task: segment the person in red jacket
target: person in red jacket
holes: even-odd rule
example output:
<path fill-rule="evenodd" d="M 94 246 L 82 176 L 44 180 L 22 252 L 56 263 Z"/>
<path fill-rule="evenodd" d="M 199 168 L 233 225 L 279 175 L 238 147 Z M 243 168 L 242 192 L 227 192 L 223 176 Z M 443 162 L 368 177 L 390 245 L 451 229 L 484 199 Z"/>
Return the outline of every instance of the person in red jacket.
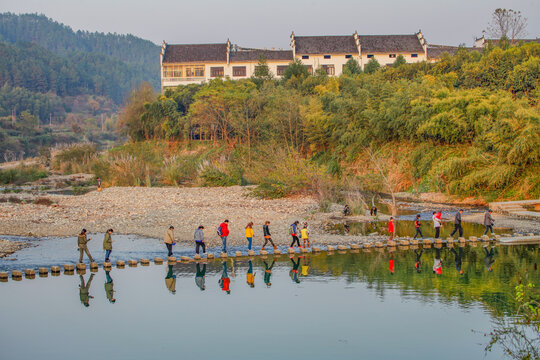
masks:
<path fill-rule="evenodd" d="M 220 237 L 222 241 L 222 252 L 226 253 L 227 251 L 227 238 L 229 234 L 228 223 L 229 225 L 229 220 L 225 220 L 218 228 L 218 232 L 217 232 Z"/>
<path fill-rule="evenodd" d="M 228 276 L 227 269 L 227 265 L 225 261 L 222 262 L 223 270 L 222 277 L 220 278 L 219 283 L 219 284 L 222 290 L 226 292 L 228 294 L 230 294 L 230 279 Z"/>
<path fill-rule="evenodd" d="M 417 214 L 414 223 L 416 231 L 414 238 L 415 239 L 418 237 L 416 236 L 420 236 L 421 239 L 423 239 L 423 235 L 421 231 L 421 227 L 420 214 Z"/>
<path fill-rule="evenodd" d="M 390 234 L 389 241 L 393 239 L 394 237 L 395 230 L 394 226 L 394 222 L 393 217 L 390 217 L 390 219 L 388 225 L 388 230 Z"/>

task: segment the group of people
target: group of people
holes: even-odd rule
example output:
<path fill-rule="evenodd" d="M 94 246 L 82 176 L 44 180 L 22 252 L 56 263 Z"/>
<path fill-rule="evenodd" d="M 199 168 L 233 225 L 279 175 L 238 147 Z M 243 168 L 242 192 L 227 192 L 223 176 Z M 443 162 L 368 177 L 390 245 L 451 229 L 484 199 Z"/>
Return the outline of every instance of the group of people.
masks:
<path fill-rule="evenodd" d="M 454 227 L 450 235 L 452 237 L 458 232 L 459 237 L 463 237 L 463 233 L 462 219 L 463 209 L 459 209 L 455 214 L 453 223 Z M 495 221 L 492 215 L 493 209 L 489 209 L 485 211 L 484 216 L 483 223 L 485 227 L 484 235 L 487 235 L 489 231 L 492 235 L 494 234 L 493 227 Z M 443 226 L 442 215 L 442 211 L 433 211 L 432 218 L 435 234 L 434 239 L 440 238 L 440 231 Z M 414 222 L 415 232 L 414 239 L 418 238 L 423 239 L 423 236 L 421 228 L 421 217 L 419 213 L 415 218 Z M 392 240 L 395 235 L 395 229 L 394 218 L 390 217 L 388 224 L 388 231 L 390 235 L 388 240 Z"/>
<path fill-rule="evenodd" d="M 495 247 L 488 248 L 487 244 L 483 249 L 485 254 L 484 261 L 485 268 L 490 273 L 493 269 L 493 265 L 495 262 Z M 453 247 L 449 250 L 454 256 L 454 260 L 456 271 L 461 275 L 465 274 L 462 269 L 463 257 L 463 247 L 458 247 L 457 251 Z M 435 248 L 435 252 L 434 261 L 432 269 L 433 273 L 437 275 L 442 275 L 443 267 L 443 259 L 441 255 L 442 248 Z M 422 264 L 421 259 L 425 249 L 414 249 L 415 257 L 415 262 L 414 266 L 417 273 L 422 273 Z M 395 267 L 394 250 L 389 251 L 388 267 L 391 275 L 394 275 Z"/>
<path fill-rule="evenodd" d="M 311 247 L 309 236 L 308 223 L 304 222 L 302 228 L 299 221 L 294 221 L 289 228 L 289 235 L 293 238 L 289 248 L 296 246 L 300 248 L 305 247 Z M 202 249 L 203 256 L 206 252 L 206 248 L 204 226 L 200 224 L 194 233 L 195 253 L 200 255 L 200 249 Z M 230 220 L 226 219 L 217 227 L 217 234 L 222 242 L 222 252 L 227 253 L 227 240 L 230 233 L 229 226 Z M 264 241 L 261 250 L 264 250 L 269 243 L 275 250 L 277 247 L 272 239 L 270 228 L 270 221 L 265 221 L 262 230 Z M 176 242 L 174 234 L 174 226 L 171 225 L 165 235 L 164 242 L 168 251 L 168 257 L 173 255 L 172 247 Z M 255 235 L 253 222 L 249 222 L 245 227 L 245 234 L 248 250 L 252 250 L 253 242 Z M 303 242 L 303 245 L 300 244 L 300 238 Z"/>

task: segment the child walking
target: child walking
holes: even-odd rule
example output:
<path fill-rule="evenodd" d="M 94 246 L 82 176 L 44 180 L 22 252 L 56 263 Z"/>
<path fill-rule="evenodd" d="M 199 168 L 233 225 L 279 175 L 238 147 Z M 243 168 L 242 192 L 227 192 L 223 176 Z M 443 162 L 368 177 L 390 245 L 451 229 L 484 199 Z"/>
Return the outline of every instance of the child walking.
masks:
<path fill-rule="evenodd" d="M 253 226 L 253 222 L 249 222 L 246 227 L 245 230 L 245 235 L 248 242 L 248 250 L 251 250 L 252 248 L 252 242 L 254 235 Z"/>
<path fill-rule="evenodd" d="M 303 241 L 303 247 L 306 248 L 306 241 L 307 243 L 307 247 L 310 247 L 309 235 L 308 230 L 308 226 L 307 222 L 304 222 L 303 227 L 301 231 L 301 237 Z"/>
<path fill-rule="evenodd" d="M 265 250 L 265 246 L 269 241 L 272 245 L 274 250 L 277 248 L 273 242 L 271 236 L 269 228 L 270 221 L 266 221 L 264 225 L 263 226 L 263 234 L 265 241 L 263 245 L 261 250 Z"/>

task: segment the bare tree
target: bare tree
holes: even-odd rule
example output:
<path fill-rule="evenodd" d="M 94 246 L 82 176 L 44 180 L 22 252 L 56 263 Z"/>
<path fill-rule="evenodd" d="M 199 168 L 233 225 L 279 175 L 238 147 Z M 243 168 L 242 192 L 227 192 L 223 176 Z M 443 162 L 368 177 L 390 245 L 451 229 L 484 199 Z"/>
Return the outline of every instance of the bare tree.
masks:
<path fill-rule="evenodd" d="M 516 11 L 511 9 L 504 9 L 498 8 L 492 13 L 492 18 L 486 29 L 484 31 L 490 38 L 498 39 L 507 38 L 513 42 L 515 40 L 523 37 L 527 34 L 526 30 L 527 24 L 527 18 L 523 17 L 520 11 Z"/>

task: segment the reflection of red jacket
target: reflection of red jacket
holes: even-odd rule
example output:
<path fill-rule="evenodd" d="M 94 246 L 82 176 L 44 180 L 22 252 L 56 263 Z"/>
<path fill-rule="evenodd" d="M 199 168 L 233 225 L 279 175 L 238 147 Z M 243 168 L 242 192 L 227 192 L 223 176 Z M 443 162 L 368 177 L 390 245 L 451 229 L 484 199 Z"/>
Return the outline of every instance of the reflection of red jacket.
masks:
<path fill-rule="evenodd" d="M 222 231 L 222 235 L 220 236 L 228 236 L 229 234 L 228 224 L 224 222 L 220 224 L 221 229 Z"/>
<path fill-rule="evenodd" d="M 390 272 L 392 272 L 393 274 L 394 270 L 394 261 L 395 260 L 391 259 L 389 261 L 389 268 Z"/>
<path fill-rule="evenodd" d="M 230 282 L 230 278 L 226 277 L 228 278 L 222 278 L 222 289 L 223 291 L 227 291 L 231 290 L 229 288 Z"/>
<path fill-rule="evenodd" d="M 395 232 L 394 231 L 394 225 L 393 221 L 389 221 L 388 227 L 388 231 L 391 233 Z"/>

